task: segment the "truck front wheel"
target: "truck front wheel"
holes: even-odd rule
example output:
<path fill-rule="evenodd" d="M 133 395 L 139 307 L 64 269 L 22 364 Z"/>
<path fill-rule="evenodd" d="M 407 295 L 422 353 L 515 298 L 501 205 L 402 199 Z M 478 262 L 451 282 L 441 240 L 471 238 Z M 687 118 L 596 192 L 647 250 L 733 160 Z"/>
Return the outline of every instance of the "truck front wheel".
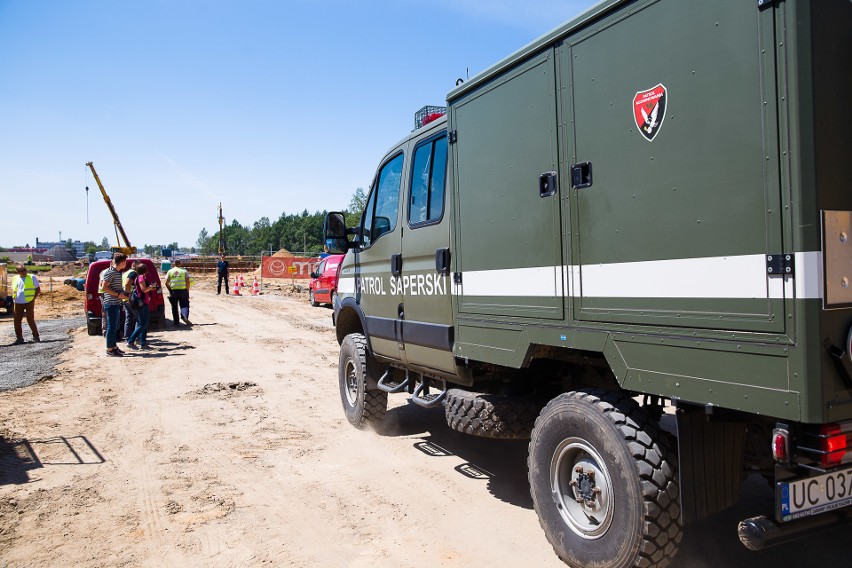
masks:
<path fill-rule="evenodd" d="M 369 423 L 378 423 L 384 416 L 387 409 L 387 393 L 378 389 L 369 387 L 368 383 L 375 384 L 374 370 L 376 366 L 366 348 L 366 339 L 364 335 L 357 333 L 346 335 L 341 345 L 339 360 L 339 381 L 340 391 L 344 412 L 348 421 L 355 427 L 360 428 Z"/>
<path fill-rule="evenodd" d="M 680 513 L 674 456 L 670 454 L 666 439 L 632 399 L 599 391 L 580 391 L 560 395 L 546 406 L 536 421 L 529 447 L 529 478 L 534 506 L 545 534 L 559 557 L 572 566 L 606 568 L 665 567 L 674 556 L 681 538 Z"/>

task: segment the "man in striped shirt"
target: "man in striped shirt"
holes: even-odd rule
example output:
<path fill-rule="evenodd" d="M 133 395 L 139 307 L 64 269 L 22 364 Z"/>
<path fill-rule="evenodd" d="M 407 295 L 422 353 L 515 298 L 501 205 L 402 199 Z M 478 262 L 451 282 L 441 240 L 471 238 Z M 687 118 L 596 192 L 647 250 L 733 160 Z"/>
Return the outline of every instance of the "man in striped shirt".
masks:
<path fill-rule="evenodd" d="M 124 253 L 115 253 L 111 266 L 100 275 L 103 283 L 102 305 L 107 318 L 106 335 L 107 356 L 121 356 L 125 353 L 117 347 L 117 334 L 122 302 L 129 297 L 122 284 L 122 272 L 126 266 L 127 258 Z"/>

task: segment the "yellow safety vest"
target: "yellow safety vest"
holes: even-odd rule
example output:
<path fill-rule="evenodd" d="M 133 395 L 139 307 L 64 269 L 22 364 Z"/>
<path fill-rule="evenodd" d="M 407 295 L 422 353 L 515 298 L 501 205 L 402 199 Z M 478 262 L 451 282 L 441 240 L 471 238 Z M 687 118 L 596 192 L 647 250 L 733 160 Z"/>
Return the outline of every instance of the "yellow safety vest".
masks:
<path fill-rule="evenodd" d="M 134 280 L 134 282 L 137 275 L 137 273 L 135 270 L 131 269 L 126 271 L 122 273 L 122 287 L 126 289 L 127 284 L 129 277 L 129 276 L 132 272 Z"/>
<path fill-rule="evenodd" d="M 31 302 L 35 297 L 35 286 L 32 275 L 27 274 L 24 280 L 24 298 L 27 303 Z M 12 280 L 12 286 L 17 296 L 17 292 L 21 278 L 18 274 Z"/>
<path fill-rule="evenodd" d="M 170 288 L 173 290 L 183 290 L 187 288 L 186 280 L 187 272 L 185 269 L 178 267 L 174 267 L 169 270 L 166 276 L 170 284 Z"/>

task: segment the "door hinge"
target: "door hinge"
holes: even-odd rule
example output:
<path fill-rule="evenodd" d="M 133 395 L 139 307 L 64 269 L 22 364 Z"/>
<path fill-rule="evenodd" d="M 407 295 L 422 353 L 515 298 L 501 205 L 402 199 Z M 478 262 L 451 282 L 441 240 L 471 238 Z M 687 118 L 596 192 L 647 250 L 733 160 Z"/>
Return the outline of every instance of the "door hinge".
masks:
<path fill-rule="evenodd" d="M 795 276 L 795 258 L 793 254 L 767 254 L 766 259 L 767 274 L 770 276 Z"/>
<path fill-rule="evenodd" d="M 455 144 L 457 141 L 457 132 L 458 131 L 454 130 L 448 133 L 448 140 L 449 144 Z"/>
<path fill-rule="evenodd" d="M 454 272 L 456 273 L 453 273 L 453 283 L 457 285 L 461 285 L 462 283 L 462 273 L 458 272 Z"/>

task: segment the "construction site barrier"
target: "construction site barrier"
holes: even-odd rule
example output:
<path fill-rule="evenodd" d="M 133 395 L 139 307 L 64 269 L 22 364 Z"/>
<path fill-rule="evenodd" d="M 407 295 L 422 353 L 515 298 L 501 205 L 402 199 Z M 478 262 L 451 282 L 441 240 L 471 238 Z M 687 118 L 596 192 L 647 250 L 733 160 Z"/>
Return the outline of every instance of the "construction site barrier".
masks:
<path fill-rule="evenodd" d="M 316 270 L 321 260 L 320 258 L 314 257 L 272 257 L 262 257 L 262 268 L 261 275 L 262 279 L 271 278 L 294 279 L 311 279 L 310 273 Z"/>
<path fill-rule="evenodd" d="M 191 258 L 181 258 L 182 267 L 186 269 L 191 273 L 215 273 L 217 270 L 218 257 L 195 257 Z M 261 257 L 228 257 L 229 267 L 230 272 L 242 271 L 249 272 L 256 270 L 260 265 Z"/>

